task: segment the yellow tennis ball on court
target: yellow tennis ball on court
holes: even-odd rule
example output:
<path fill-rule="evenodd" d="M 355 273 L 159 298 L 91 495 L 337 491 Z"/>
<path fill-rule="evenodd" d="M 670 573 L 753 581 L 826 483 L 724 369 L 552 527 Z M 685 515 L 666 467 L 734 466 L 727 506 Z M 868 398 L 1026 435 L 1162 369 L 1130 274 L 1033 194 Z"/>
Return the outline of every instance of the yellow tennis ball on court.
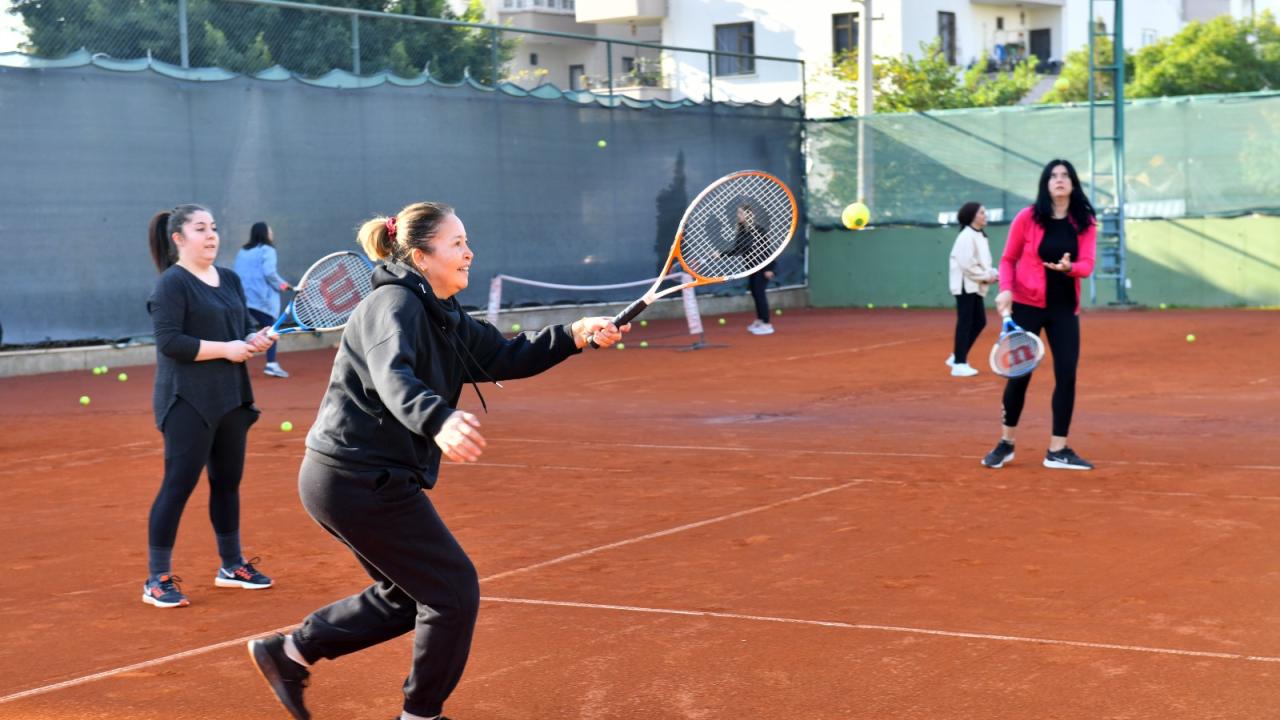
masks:
<path fill-rule="evenodd" d="M 289 432 L 292 431 L 293 427 L 292 423 L 289 421 L 285 421 L 280 424 L 280 429 L 285 432 Z"/>
<path fill-rule="evenodd" d="M 128 376 L 127 374 L 122 372 L 118 374 L 117 378 L 119 382 L 124 382 L 128 380 Z"/>
<path fill-rule="evenodd" d="M 102 372 L 103 374 L 107 374 L 109 371 L 109 367 L 105 365 L 101 366 Z"/>
<path fill-rule="evenodd" d="M 907 303 L 902 303 L 901 306 L 903 309 L 907 309 L 909 308 L 909 304 Z"/>
<path fill-rule="evenodd" d="M 783 314 L 783 310 L 779 308 L 780 309 L 775 309 L 775 315 L 780 316 Z"/>
<path fill-rule="evenodd" d="M 1167 309 L 1167 307 L 1168 307 L 1166 303 L 1160 303 L 1159 306 L 1160 309 Z"/>
<path fill-rule="evenodd" d="M 615 346 L 617 350 L 625 350 L 626 348 L 625 343 L 621 342 L 618 342 Z"/>
<path fill-rule="evenodd" d="M 641 327 L 647 327 L 648 322 L 647 321 L 642 319 L 639 323 Z"/>
<path fill-rule="evenodd" d="M 1189 343 L 1195 342 L 1196 338 L 1194 334 L 1188 334 L 1186 337 L 1186 341 Z"/>
<path fill-rule="evenodd" d="M 854 230 L 858 230 L 863 228 L 869 223 L 869 210 L 867 206 L 860 202 L 855 202 L 846 206 L 842 212 L 841 219 L 845 227 Z"/>
<path fill-rule="evenodd" d="M 718 319 L 718 324 L 721 325 L 725 325 L 726 323 L 726 319 L 722 317 Z"/>
<path fill-rule="evenodd" d="M 647 341 L 641 341 L 639 345 L 642 348 L 647 348 L 649 344 L 648 343 Z"/>
<path fill-rule="evenodd" d="M 81 396 L 79 399 L 79 403 L 86 406 L 90 404 L 90 400 L 89 396 Z"/>
<path fill-rule="evenodd" d="M 606 148 L 607 144 L 606 140 L 602 139 L 601 139 L 597 142 L 597 146 L 600 148 Z"/>
<path fill-rule="evenodd" d="M 866 307 L 868 308 L 866 309 L 874 309 L 875 307 L 874 303 L 868 303 Z"/>
<path fill-rule="evenodd" d="M 519 332 L 521 329 L 521 325 L 518 323 L 513 323 L 511 326 L 511 331 L 514 332 Z"/>
<path fill-rule="evenodd" d="M 100 367 L 96 366 L 92 369 L 92 374 L 96 376 L 101 374 L 101 370 Z"/>

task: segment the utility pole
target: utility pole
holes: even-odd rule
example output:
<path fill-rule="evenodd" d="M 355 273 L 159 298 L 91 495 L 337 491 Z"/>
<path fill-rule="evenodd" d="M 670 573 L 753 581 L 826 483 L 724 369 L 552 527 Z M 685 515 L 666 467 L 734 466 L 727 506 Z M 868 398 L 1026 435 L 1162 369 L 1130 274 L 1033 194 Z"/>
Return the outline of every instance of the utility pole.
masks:
<path fill-rule="evenodd" d="M 873 112 L 874 98 L 872 35 L 872 0 L 852 0 L 863 7 L 858 19 L 858 70 L 859 76 L 858 99 L 858 121 L 857 178 L 857 191 L 861 202 L 870 206 L 872 201 L 869 171 L 872 163 L 867 120 Z"/>

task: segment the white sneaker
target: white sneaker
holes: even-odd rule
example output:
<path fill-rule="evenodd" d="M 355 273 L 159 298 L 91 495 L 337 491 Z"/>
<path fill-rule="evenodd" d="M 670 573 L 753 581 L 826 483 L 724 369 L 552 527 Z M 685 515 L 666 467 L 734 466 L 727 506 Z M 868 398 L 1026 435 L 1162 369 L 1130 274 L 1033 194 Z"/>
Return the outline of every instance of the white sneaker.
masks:
<path fill-rule="evenodd" d="M 283 378 L 289 378 L 289 373 L 281 368 L 281 366 L 277 363 L 273 362 L 271 363 L 267 363 L 264 369 L 264 374 L 274 377 Z"/>
<path fill-rule="evenodd" d="M 946 359 L 945 363 L 947 367 L 955 367 L 954 354 L 949 354 L 947 359 Z"/>
<path fill-rule="evenodd" d="M 758 319 L 751 322 L 747 327 L 748 332 L 754 332 L 754 330 L 760 327 L 763 323 Z"/>
<path fill-rule="evenodd" d="M 768 335 L 774 333 L 774 327 L 769 323 L 760 323 L 759 325 L 748 328 L 751 333 L 757 335 Z"/>
<path fill-rule="evenodd" d="M 951 375 L 958 377 L 967 377 L 976 376 L 980 372 L 966 363 L 962 363 L 960 364 L 954 364 L 951 370 Z"/>

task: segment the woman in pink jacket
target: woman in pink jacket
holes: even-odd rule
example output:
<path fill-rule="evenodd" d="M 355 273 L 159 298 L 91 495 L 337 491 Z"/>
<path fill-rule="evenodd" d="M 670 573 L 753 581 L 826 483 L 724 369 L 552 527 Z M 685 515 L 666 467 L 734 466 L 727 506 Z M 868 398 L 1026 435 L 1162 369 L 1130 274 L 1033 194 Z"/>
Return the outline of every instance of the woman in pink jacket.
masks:
<path fill-rule="evenodd" d="M 1076 171 L 1068 161 L 1055 158 L 1042 170 L 1035 204 L 1020 211 L 1012 223 L 999 268 L 1000 290 L 994 304 L 1002 316 L 1011 313 L 1014 321 L 1028 332 L 1039 334 L 1043 330 L 1052 354 L 1055 383 L 1052 399 L 1053 430 L 1043 466 L 1058 469 L 1090 470 L 1094 466 L 1076 454 L 1066 443 L 1074 407 L 1076 375 L 1080 349 L 1080 280 L 1092 274 L 1096 249 L 1096 223 L 1092 205 L 1082 191 Z M 1008 380 L 1003 395 L 1002 439 L 982 460 L 983 465 L 997 469 L 1014 458 L 1016 429 L 1032 374 Z"/>

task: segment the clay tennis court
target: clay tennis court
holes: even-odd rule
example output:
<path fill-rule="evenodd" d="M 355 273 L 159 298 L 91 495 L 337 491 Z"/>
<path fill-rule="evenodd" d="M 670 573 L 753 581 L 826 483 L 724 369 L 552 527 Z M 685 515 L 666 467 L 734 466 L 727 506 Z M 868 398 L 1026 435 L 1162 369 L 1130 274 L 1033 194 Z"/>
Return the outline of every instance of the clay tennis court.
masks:
<path fill-rule="evenodd" d="M 1160 311 L 1087 314 L 1072 446 L 1099 466 L 1091 473 L 1042 469 L 1052 373 L 1045 367 L 1032 382 L 1015 462 L 996 472 L 978 466 L 998 434 L 1000 381 L 988 371 L 968 380 L 945 371 L 953 313 L 940 310 L 786 311 L 772 337 L 749 336 L 744 314 L 710 328 L 708 340 L 728 346 L 690 352 L 637 345 L 682 343 L 677 322 L 656 322 L 628 337 L 628 350 L 588 353 L 543 376 L 486 390 L 488 452 L 477 466 L 446 465 L 432 498 L 479 568 L 484 599 L 469 668 L 445 712 L 457 720 L 549 718 L 1280 718 L 1280 364 L 1280 314 L 1255 311 Z M 263 593 L 213 587 L 217 559 L 202 484 L 184 515 L 174 559 L 191 607 L 164 611 L 142 604 L 147 513 L 160 479 L 162 443 L 150 416 L 151 367 L 128 368 L 129 382 L 82 372 L 0 380 L 0 535 L 5 556 L 0 581 L 0 719 L 285 718 L 246 658 L 244 639 L 300 622 L 307 612 L 366 584 L 355 559 L 307 518 L 296 497 L 296 470 L 328 373 L 332 351 L 282 354 L 292 379 L 270 382 L 252 367 L 261 421 L 253 430 L 242 497 L 244 547 L 278 583 Z M 316 667 L 308 699 L 316 718 L 388 720 L 398 712 L 411 648 L 409 637 Z M 993 319 L 978 348 L 996 338 Z M 479 412 L 471 389 L 463 406 Z"/>

